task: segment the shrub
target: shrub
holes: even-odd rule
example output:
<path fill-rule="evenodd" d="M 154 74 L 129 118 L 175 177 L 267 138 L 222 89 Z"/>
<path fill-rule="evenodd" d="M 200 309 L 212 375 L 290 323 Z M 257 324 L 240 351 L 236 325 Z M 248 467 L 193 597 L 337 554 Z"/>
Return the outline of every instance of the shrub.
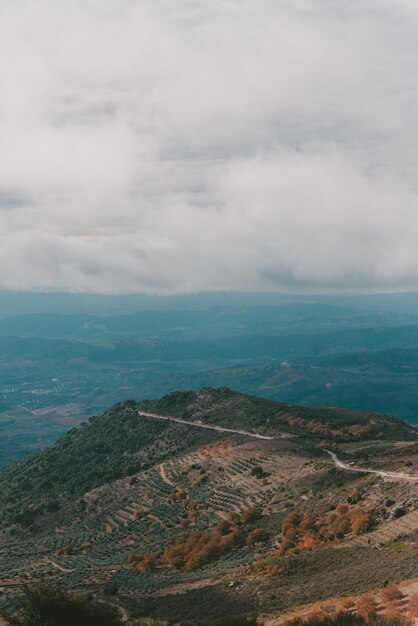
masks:
<path fill-rule="evenodd" d="M 365 622 L 369 622 L 376 616 L 377 604 L 375 599 L 373 595 L 369 594 L 363 594 L 357 601 L 356 606 L 358 614 Z"/>
<path fill-rule="evenodd" d="M 128 559 L 128 564 L 139 569 L 143 571 L 149 571 L 155 568 L 161 555 L 161 552 L 153 552 L 140 555 L 133 553 L 129 554 Z"/>
<path fill-rule="evenodd" d="M 358 489 L 356 488 L 354 488 L 350 493 L 347 499 L 350 504 L 355 504 L 359 502 L 361 498 L 361 495 Z"/>
<path fill-rule="evenodd" d="M 253 506 L 240 514 L 230 513 L 228 520 L 221 520 L 213 531 L 199 530 L 184 533 L 178 537 L 173 545 L 166 547 L 163 553 L 155 552 L 143 555 L 133 554 L 128 555 L 128 564 L 137 568 L 147 571 L 154 569 L 159 566 L 168 566 L 175 569 L 190 572 L 219 559 L 237 546 L 242 546 L 251 533 L 246 528 L 249 524 L 261 516 L 260 510 Z M 254 529 L 252 539 L 248 545 L 267 537 L 266 531 L 262 529 Z M 196 500 L 186 500 L 191 509 L 200 507 L 200 502 Z"/>
<path fill-rule="evenodd" d="M 347 597 L 349 598 L 344 599 L 341 606 L 342 606 L 343 610 L 347 610 L 352 609 L 356 606 L 354 601 L 351 597 Z"/>
<path fill-rule="evenodd" d="M 251 469 L 250 475 L 255 477 L 258 479 L 266 478 L 266 477 L 270 476 L 270 474 L 264 471 L 264 470 L 261 466 L 257 466 Z"/>
<path fill-rule="evenodd" d="M 256 617 L 248 617 L 245 615 L 231 615 L 227 617 L 222 617 L 218 619 L 211 622 L 199 622 L 199 626 L 263 626 L 263 623 L 259 621 Z"/>
<path fill-rule="evenodd" d="M 117 584 L 113 582 L 109 582 L 111 583 L 106 584 L 103 590 L 103 595 L 108 596 L 113 596 L 117 595 L 119 590 Z"/>
<path fill-rule="evenodd" d="M 405 621 L 404 618 L 401 607 L 395 602 L 391 602 L 386 605 L 385 618 L 392 623 L 398 621 L 398 622 Z"/>
<path fill-rule="evenodd" d="M 251 531 L 247 537 L 246 542 L 247 545 L 253 545 L 257 543 L 266 541 L 269 537 L 268 533 L 266 529 L 260 528 L 255 528 L 252 532 Z"/>
<path fill-rule="evenodd" d="M 244 527 L 248 524 L 261 518 L 262 516 L 261 510 L 257 507 L 250 507 L 242 512 L 239 520 L 238 525 L 244 526 Z"/>
<path fill-rule="evenodd" d="M 199 626 L 263 626 L 255 617 L 239 616 L 230 616 L 222 618 L 209 622 L 201 622 Z"/>
<path fill-rule="evenodd" d="M 354 613 L 345 612 L 341 612 L 331 616 L 322 610 L 317 610 L 305 619 L 298 617 L 286 622 L 286 626 L 364 626 L 370 623 L 376 626 L 405 626 L 405 622 L 397 616 L 392 617 L 388 619 L 384 617 L 374 615 L 372 618 L 366 618 Z"/>
<path fill-rule="evenodd" d="M 17 611 L 12 615 L 2 612 L 1 614 L 6 620 L 8 626 L 74 626 L 75 623 L 79 626 L 121 626 L 122 622 L 115 607 L 93 601 L 89 601 L 80 596 L 71 595 L 63 590 L 42 586 L 31 588 L 25 588 L 23 594 L 20 598 Z"/>
<path fill-rule="evenodd" d="M 57 556 L 68 556 L 73 554 L 74 552 L 72 545 L 68 544 L 56 549 L 54 553 Z"/>
<path fill-rule="evenodd" d="M 360 513 L 352 520 L 351 525 L 352 532 L 357 535 L 361 534 L 369 529 L 372 520 L 370 514 L 366 513 Z"/>
<path fill-rule="evenodd" d="M 411 618 L 416 619 L 418 616 L 418 593 L 415 593 L 410 595 L 408 605 L 408 612 Z"/>
<path fill-rule="evenodd" d="M 391 583 L 384 588 L 381 595 L 382 601 L 385 603 L 389 603 L 394 602 L 403 598 L 403 594 L 397 585 L 393 583 Z"/>

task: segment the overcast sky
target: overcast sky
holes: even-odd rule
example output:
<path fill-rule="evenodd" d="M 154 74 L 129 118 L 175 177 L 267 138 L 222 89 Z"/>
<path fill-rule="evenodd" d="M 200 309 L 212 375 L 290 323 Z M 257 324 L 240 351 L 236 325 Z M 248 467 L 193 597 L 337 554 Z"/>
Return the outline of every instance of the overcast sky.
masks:
<path fill-rule="evenodd" d="M 47 288 L 104 292 L 177 292 L 208 289 L 271 290 L 418 290 L 418 2 L 412 0 L 107 0 L 0 0 L 0 288 Z"/>

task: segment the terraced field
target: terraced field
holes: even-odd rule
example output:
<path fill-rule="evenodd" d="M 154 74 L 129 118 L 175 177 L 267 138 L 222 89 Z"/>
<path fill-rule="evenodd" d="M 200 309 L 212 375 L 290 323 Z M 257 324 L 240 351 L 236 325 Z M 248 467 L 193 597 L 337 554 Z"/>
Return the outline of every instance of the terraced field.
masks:
<path fill-rule="evenodd" d="M 366 574 L 374 584 L 383 583 L 385 573 L 377 564 L 382 560 L 397 577 L 415 576 L 418 520 L 418 495 L 416 482 L 385 477 L 384 472 L 415 474 L 418 458 L 415 434 L 390 421 L 386 435 L 369 440 L 366 428 L 359 439 L 338 422 L 325 426 L 335 439 L 329 442 L 341 457 L 354 458 L 361 468 L 371 462 L 382 473 L 358 473 L 353 466 L 338 468 L 323 450 L 324 427 L 316 420 L 318 435 L 306 433 L 307 415 L 293 417 L 275 430 L 274 421 L 287 420 L 293 409 L 281 410 L 262 400 L 263 414 L 258 412 L 256 400 L 237 397 L 232 392 L 204 390 L 197 398 L 197 414 L 190 413 L 194 423 L 140 417 L 134 401 L 117 406 L 65 438 L 48 451 L 3 471 L 0 535 L 0 590 L 8 604 L 22 584 L 41 580 L 101 596 L 112 592 L 116 601 L 137 616 L 170 617 L 175 621 L 192 619 L 197 597 L 215 617 L 231 610 L 273 612 L 341 591 L 364 591 Z M 233 426 L 249 403 L 246 435 L 231 428 L 206 428 L 214 419 L 217 425 L 222 419 L 218 398 L 226 398 L 225 421 Z M 395 428 L 407 437 L 393 445 L 391 438 Z M 23 504 L 14 497 L 18 487 L 25 497 Z M 174 394 L 175 403 L 183 398 L 183 394 Z M 289 429 L 285 437 L 280 436 L 283 427 Z M 196 422 L 208 419 L 204 428 Z M 267 435 L 256 437 L 258 428 Z"/>
<path fill-rule="evenodd" d="M 112 584 L 124 598 L 141 594 L 161 596 L 168 594 L 167 589 L 189 590 L 220 579 L 232 570 L 244 569 L 277 546 L 281 522 L 293 507 L 305 507 L 312 495 L 309 485 L 331 469 L 331 462 L 321 458 L 317 460 L 304 456 L 282 441 L 265 441 L 229 433 L 226 438 L 200 447 L 189 453 L 171 458 L 135 475 L 92 490 L 83 496 L 83 511 L 69 518 L 69 523 L 56 527 L 53 533 L 39 533 L 35 545 L 32 538 L 11 540 L 1 546 L 0 557 L 1 580 L 0 588 L 6 595 L 14 592 L 23 583 L 42 579 L 74 588 L 97 592 Z M 188 573 L 165 568 L 154 571 L 141 571 L 128 565 L 129 554 L 144 554 L 162 550 L 171 545 L 186 531 L 203 530 L 213 528 L 232 513 L 241 514 L 253 508 L 259 509 L 266 521 L 274 519 L 274 535 L 262 545 L 240 547 L 195 572 Z M 414 510 L 399 519 L 389 521 L 370 533 L 335 544 L 334 548 L 369 547 L 382 544 L 403 534 L 411 534 L 418 526 L 418 511 Z"/>
<path fill-rule="evenodd" d="M 194 580 L 198 577 L 218 576 L 232 567 L 248 564 L 253 558 L 253 549 L 245 547 L 206 567 L 204 572 L 188 574 L 173 571 L 141 572 L 128 566 L 128 558 L 131 553 L 144 553 L 160 550 L 171 544 L 186 530 L 211 528 L 231 513 L 241 513 L 256 507 L 263 511 L 270 512 L 281 507 L 273 502 L 295 476 L 299 478 L 315 473 L 314 465 L 308 459 L 283 450 L 280 443 L 251 439 L 230 434 L 227 438 L 201 447 L 190 453 L 166 461 L 128 478 L 90 491 L 83 498 L 83 511 L 72 517 L 68 523 L 55 528 L 53 533 L 38 534 L 35 546 L 32 539 L 13 539 L 2 545 L 0 555 L 1 580 L 0 589 L 7 590 L 13 589 L 25 581 L 45 579 L 78 588 L 98 590 L 113 580 L 125 594 L 141 592 L 158 592 L 162 587 Z M 254 476 L 254 470 L 261 467 L 265 476 L 261 479 Z M 187 507 L 192 501 L 194 509 L 190 511 Z"/>

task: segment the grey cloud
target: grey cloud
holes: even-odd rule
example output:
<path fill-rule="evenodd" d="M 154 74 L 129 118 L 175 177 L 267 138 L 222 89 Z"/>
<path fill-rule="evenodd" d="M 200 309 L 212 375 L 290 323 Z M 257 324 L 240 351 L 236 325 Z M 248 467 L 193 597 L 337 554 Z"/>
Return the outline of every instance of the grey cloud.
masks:
<path fill-rule="evenodd" d="M 418 9 L 408 0 L 356 1 L 344 4 L 335 0 L 176 0 L 75 0 L 71 4 L 62 0 L 18 1 L 0 6 L 0 287 L 17 288 L 46 287 L 104 292 L 132 291 L 169 292 L 203 289 L 418 289 L 418 191 L 417 90 L 416 83 Z"/>

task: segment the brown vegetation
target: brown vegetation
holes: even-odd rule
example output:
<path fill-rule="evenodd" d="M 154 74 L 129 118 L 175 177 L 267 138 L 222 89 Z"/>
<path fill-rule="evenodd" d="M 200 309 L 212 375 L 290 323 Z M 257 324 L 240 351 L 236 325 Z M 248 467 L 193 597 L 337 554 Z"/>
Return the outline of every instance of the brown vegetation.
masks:
<path fill-rule="evenodd" d="M 302 514 L 296 511 L 289 514 L 282 527 L 282 540 L 279 550 L 279 554 L 289 554 L 320 546 L 327 542 L 337 539 L 341 539 L 352 533 L 358 535 L 368 530 L 372 522 L 372 515 L 357 505 L 353 506 L 341 503 L 334 510 L 319 516 L 308 513 Z"/>
<path fill-rule="evenodd" d="M 415 621 L 417 620 L 418 616 L 418 593 L 414 593 L 409 596 L 408 609 L 408 614 L 411 619 Z"/>
<path fill-rule="evenodd" d="M 249 545 L 255 545 L 259 543 L 261 543 L 265 541 L 269 538 L 269 534 L 268 533 L 265 529 L 261 528 L 257 528 L 255 529 L 249 533 L 246 539 L 246 544 Z"/>
<path fill-rule="evenodd" d="M 73 554 L 74 552 L 73 546 L 69 544 L 65 544 L 67 545 L 62 546 L 54 551 L 55 556 L 68 556 Z"/>
<path fill-rule="evenodd" d="M 364 621 L 367 622 L 371 621 L 372 619 L 376 617 L 377 607 L 377 602 L 372 594 L 363 594 L 357 601 L 356 606 L 357 612 Z"/>
<path fill-rule="evenodd" d="M 387 603 L 395 602 L 400 600 L 404 597 L 403 594 L 397 585 L 393 583 L 391 583 L 384 588 L 381 595 L 382 602 Z"/>
<path fill-rule="evenodd" d="M 213 531 L 195 531 L 183 533 L 172 546 L 167 547 L 162 553 L 157 552 L 140 555 L 131 553 L 128 558 L 128 564 L 145 571 L 151 570 L 157 567 L 167 567 L 188 572 L 193 571 L 205 565 L 218 559 L 238 545 L 252 545 L 264 541 L 268 538 L 268 533 L 262 529 L 247 530 L 247 526 L 261 515 L 257 509 L 253 508 L 245 511 L 240 515 L 232 512 L 227 520 L 221 520 Z"/>
<path fill-rule="evenodd" d="M 353 437 L 357 439 L 368 439 L 377 434 L 375 427 L 371 424 L 357 424 L 342 426 L 339 428 L 332 428 L 328 423 L 317 420 L 307 419 L 302 417 L 292 416 L 287 419 L 288 426 L 306 431 L 314 435 L 335 438 L 340 438 Z"/>

